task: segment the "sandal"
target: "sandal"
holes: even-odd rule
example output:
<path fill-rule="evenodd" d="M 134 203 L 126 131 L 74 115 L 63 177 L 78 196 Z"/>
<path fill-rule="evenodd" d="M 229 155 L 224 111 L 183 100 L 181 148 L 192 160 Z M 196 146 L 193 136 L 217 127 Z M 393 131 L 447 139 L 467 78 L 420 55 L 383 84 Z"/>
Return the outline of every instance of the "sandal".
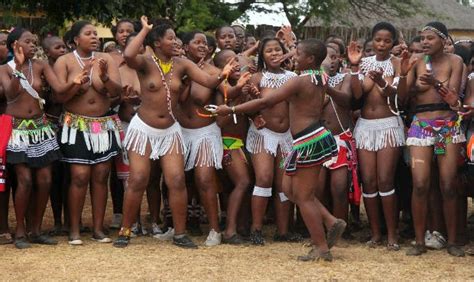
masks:
<path fill-rule="evenodd" d="M 118 248 L 122 248 L 127 247 L 130 241 L 130 237 L 129 236 L 125 236 L 121 235 L 113 242 L 113 246 Z"/>
<path fill-rule="evenodd" d="M 319 260 L 321 259 L 325 261 L 331 262 L 333 259 L 332 255 L 329 250 L 326 252 L 322 253 L 318 253 L 317 249 L 313 247 L 309 252 L 307 255 L 299 256 L 297 258 L 298 261 L 301 261 L 305 262 Z"/>
<path fill-rule="evenodd" d="M 287 234 L 281 235 L 277 233 L 274 235 L 273 240 L 273 241 L 278 242 L 299 242 L 303 241 L 303 237 L 299 234 L 298 233 L 288 232 Z"/>
<path fill-rule="evenodd" d="M 265 243 L 265 241 L 261 230 L 253 230 L 255 231 L 251 231 L 250 236 L 250 240 L 253 245 L 259 245 L 263 246 Z"/>
<path fill-rule="evenodd" d="M 7 232 L 7 233 L 0 234 L 0 245 L 9 244 L 13 243 L 13 240 L 11 234 Z"/>
<path fill-rule="evenodd" d="M 234 234 L 228 238 L 227 239 L 224 235 L 222 238 L 222 242 L 223 244 L 238 245 L 244 245 L 248 243 L 244 240 L 236 233 Z"/>
<path fill-rule="evenodd" d="M 119 235 L 117 239 L 113 242 L 113 246 L 118 248 L 122 248 L 127 247 L 130 241 L 131 236 L 131 232 L 132 233 L 130 228 L 126 228 L 122 227 L 119 232 Z"/>
<path fill-rule="evenodd" d="M 331 226 L 327 232 L 327 244 L 329 249 L 330 249 L 335 245 L 342 235 L 347 225 L 345 221 L 341 219 L 337 219 L 335 223 Z"/>
<path fill-rule="evenodd" d="M 401 247 L 398 243 L 388 243 L 387 246 L 387 250 L 390 251 L 398 251 L 402 248 Z"/>
<path fill-rule="evenodd" d="M 27 241 L 26 237 L 22 236 L 22 237 L 15 238 L 14 244 L 17 249 L 23 249 L 30 248 L 31 246 L 31 244 Z"/>
<path fill-rule="evenodd" d="M 41 234 L 43 235 L 31 235 L 30 238 L 30 242 L 35 244 L 50 245 L 56 245 L 59 243 L 51 237 L 45 234 Z"/>

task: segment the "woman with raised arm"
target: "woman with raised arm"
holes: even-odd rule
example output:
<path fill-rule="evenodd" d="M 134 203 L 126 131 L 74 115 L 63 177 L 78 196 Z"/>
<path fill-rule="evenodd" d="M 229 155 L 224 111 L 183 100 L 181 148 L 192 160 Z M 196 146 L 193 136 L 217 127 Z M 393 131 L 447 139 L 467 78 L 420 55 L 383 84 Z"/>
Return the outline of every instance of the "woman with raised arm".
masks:
<path fill-rule="evenodd" d="M 6 128 L 2 128 L 2 134 L 10 135 L 6 151 L 7 162 L 13 165 L 18 181 L 15 197 L 15 209 L 17 225 L 15 239 L 15 246 L 20 249 L 31 247 L 30 243 L 53 245 L 58 243 L 48 236 L 41 234 L 41 226 L 42 220 L 49 196 L 49 192 L 51 184 L 51 164 L 62 156 L 55 136 L 55 132 L 45 115 L 43 108 L 45 101 L 41 95 L 43 86 L 42 75 L 55 92 L 74 91 L 84 80 L 84 74 L 80 72 L 72 79 L 66 83 L 60 83 L 48 62 L 33 59 L 34 52 L 36 47 L 36 39 L 32 33 L 22 28 L 16 28 L 7 37 L 7 47 L 14 55 L 14 59 L 8 62 L 8 66 L 3 68 L 1 72 L 1 83 L 5 89 L 7 105 L 5 116 L 11 120 L 11 125 Z M 26 238 L 25 221 L 25 215 L 30 204 L 34 206 L 31 224 L 31 234 L 28 242 Z M 38 187 L 32 203 L 30 200 L 33 186 Z"/>
<path fill-rule="evenodd" d="M 63 154 L 63 161 L 70 163 L 71 179 L 69 194 L 70 228 L 69 245 L 82 245 L 83 243 L 80 237 L 80 220 L 87 190 L 90 184 L 92 195 L 93 225 L 93 239 L 101 243 L 108 243 L 112 241 L 103 232 L 103 222 L 106 208 L 108 180 L 111 167 L 111 159 L 119 153 L 120 140 L 119 131 L 121 125 L 117 116 L 110 113 L 111 104 L 114 99 L 119 99 L 122 91 L 118 68 L 115 62 L 109 54 L 96 52 L 99 42 L 96 29 L 91 23 L 84 21 L 77 21 L 71 28 L 71 34 L 77 48 L 72 52 L 60 57 L 55 63 L 54 68 L 60 83 L 67 83 L 79 73 L 86 72 L 89 80 L 79 88 L 58 94 L 57 100 L 64 103 L 64 112 L 61 118 L 60 141 L 61 150 Z"/>
<path fill-rule="evenodd" d="M 142 105 L 130 123 L 124 144 L 127 148 L 130 165 L 130 172 L 128 188 L 125 193 L 123 221 L 119 236 L 114 243 L 114 247 L 126 247 L 130 240 L 130 228 L 135 219 L 143 194 L 149 179 L 151 160 L 159 159 L 166 184 L 169 190 L 169 201 L 172 212 L 174 227 L 173 243 L 178 246 L 186 248 L 198 248 L 185 234 L 187 198 L 184 173 L 184 150 L 181 128 L 172 111 L 177 106 L 183 79 L 186 75 L 192 80 L 208 88 L 215 88 L 233 71 L 234 65 L 233 61 L 228 64 L 219 75 L 211 76 L 204 72 L 193 62 L 187 59 L 175 57 L 176 36 L 171 26 L 164 24 L 154 27 L 149 24 L 146 16 L 142 16 L 141 20 L 143 28 L 131 42 L 124 52 L 124 57 L 128 65 L 137 70 L 142 90 L 141 95 Z M 152 55 L 139 55 L 139 50 L 146 38 L 147 44 L 154 50 Z"/>

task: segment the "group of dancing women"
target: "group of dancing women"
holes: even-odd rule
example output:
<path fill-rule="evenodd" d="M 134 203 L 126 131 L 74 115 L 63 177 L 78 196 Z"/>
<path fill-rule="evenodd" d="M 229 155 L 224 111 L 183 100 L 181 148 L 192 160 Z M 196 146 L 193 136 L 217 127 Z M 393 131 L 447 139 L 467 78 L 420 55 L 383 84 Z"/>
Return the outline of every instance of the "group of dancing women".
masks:
<path fill-rule="evenodd" d="M 76 21 L 62 38 L 50 35 L 41 38 L 20 26 L 0 34 L 0 122 L 0 240 L 23 250 L 35 244 L 58 245 L 55 235 L 67 235 L 70 246 L 85 245 L 82 235 L 88 228 L 81 222 L 88 189 L 92 208 L 92 240 L 123 248 L 134 242 L 132 237 L 148 234 L 158 240 L 167 240 L 182 248 L 199 248 L 190 235 L 201 234 L 200 223 L 206 221 L 209 232 L 203 244 L 209 248 L 220 244 L 243 245 L 264 245 L 267 239 L 263 231 L 265 223 L 275 221 L 274 242 L 301 242 L 304 234 L 310 238 L 309 252 L 296 258 L 301 261 L 332 260 L 331 248 L 342 238 L 350 241 L 360 225 L 360 203 L 363 199 L 371 234 L 364 242 L 368 248 L 386 247 L 386 251 L 400 251 L 402 234 L 411 233 L 415 240 L 404 247 L 407 255 L 418 256 L 430 249 L 446 249 L 449 254 L 458 257 L 473 253 L 468 244 L 467 226 L 470 165 L 474 157 L 469 127 L 474 108 L 474 83 L 472 71 L 472 41 L 454 42 L 444 24 L 434 21 L 421 28 L 418 35 L 409 41 L 389 22 L 380 22 L 373 27 L 370 38 L 347 43 L 334 34 L 324 42 L 314 39 L 298 40 L 289 27 L 267 32 L 258 40 L 239 25 L 218 27 L 214 37 L 199 30 L 176 35 L 171 23 L 163 19 L 150 20 L 144 15 L 139 21 L 122 19 L 111 29 L 115 40 L 102 43 L 94 25 L 86 21 Z M 42 230 L 43 218 L 50 199 L 55 223 L 52 230 Z M 11 193 L 17 225 L 12 237 L 8 220 Z M 104 222 L 109 191 L 112 195 L 113 211 L 112 222 Z M 142 201 L 146 190 L 149 224 L 141 221 Z M 114 239 L 106 226 L 120 230 Z"/>

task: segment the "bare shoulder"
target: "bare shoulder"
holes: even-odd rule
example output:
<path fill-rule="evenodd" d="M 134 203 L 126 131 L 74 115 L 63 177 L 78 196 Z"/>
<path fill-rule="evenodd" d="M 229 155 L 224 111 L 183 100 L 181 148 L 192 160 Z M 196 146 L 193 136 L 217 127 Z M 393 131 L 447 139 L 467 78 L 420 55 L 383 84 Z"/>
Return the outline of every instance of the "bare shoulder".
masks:
<path fill-rule="evenodd" d="M 220 69 L 210 64 L 206 63 L 204 63 L 203 68 L 203 70 L 210 74 L 218 74 L 222 71 Z"/>
<path fill-rule="evenodd" d="M 65 54 L 61 56 L 56 60 L 55 64 L 66 64 L 68 61 L 75 60 L 74 55 L 72 53 L 69 53 Z"/>
<path fill-rule="evenodd" d="M 463 62 L 463 61 L 461 57 L 455 54 L 445 54 L 448 55 L 448 60 L 449 58 L 450 63 L 461 64 L 462 66 Z"/>

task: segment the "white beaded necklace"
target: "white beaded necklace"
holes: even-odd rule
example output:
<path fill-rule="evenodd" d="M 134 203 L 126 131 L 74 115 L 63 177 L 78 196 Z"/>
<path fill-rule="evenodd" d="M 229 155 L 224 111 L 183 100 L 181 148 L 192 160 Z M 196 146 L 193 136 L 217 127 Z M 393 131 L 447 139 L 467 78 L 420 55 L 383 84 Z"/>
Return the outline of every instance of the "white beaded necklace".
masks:
<path fill-rule="evenodd" d="M 333 76 L 329 76 L 328 83 L 331 88 L 334 88 L 344 80 L 346 74 L 341 73 L 337 73 L 337 74 Z"/>
<path fill-rule="evenodd" d="M 91 56 L 87 57 L 80 57 L 76 49 L 75 51 L 74 49 L 73 53 L 78 63 L 82 70 L 84 70 L 85 66 L 84 62 L 82 61 L 86 60 L 90 60 L 94 58 L 95 56 L 95 52 L 92 52 Z M 92 80 L 93 68 L 91 68 L 89 75 L 89 85 L 91 85 L 92 84 Z"/>
<path fill-rule="evenodd" d="M 376 55 L 373 56 L 364 58 L 363 58 L 361 62 L 360 67 L 361 72 L 365 75 L 370 71 L 372 71 L 382 69 L 383 73 L 382 76 L 383 78 L 393 76 L 394 74 L 394 70 L 393 65 L 391 61 L 392 56 L 391 56 L 387 59 L 383 61 L 377 61 L 376 59 Z"/>
<path fill-rule="evenodd" d="M 283 70 L 283 73 L 273 73 L 263 69 L 262 74 L 262 78 L 260 81 L 259 86 L 262 88 L 280 88 L 284 84 L 291 78 L 297 76 L 295 73 L 289 71 Z"/>

